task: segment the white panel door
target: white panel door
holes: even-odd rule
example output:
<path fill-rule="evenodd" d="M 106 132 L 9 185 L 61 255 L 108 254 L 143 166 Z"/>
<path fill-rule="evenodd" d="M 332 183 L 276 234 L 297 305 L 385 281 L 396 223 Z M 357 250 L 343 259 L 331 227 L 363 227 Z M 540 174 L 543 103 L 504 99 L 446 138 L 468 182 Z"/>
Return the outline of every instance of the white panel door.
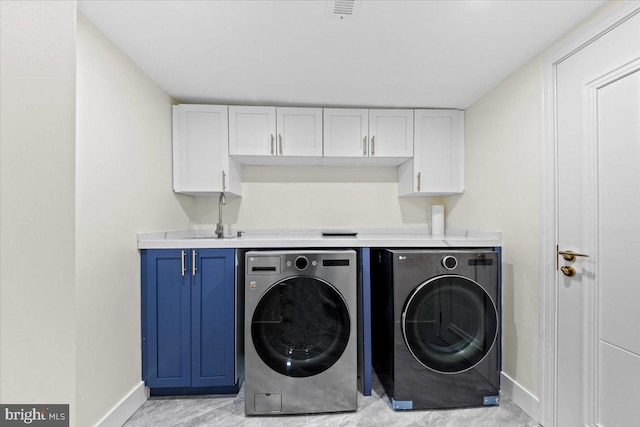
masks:
<path fill-rule="evenodd" d="M 222 191 L 222 177 L 227 161 L 227 143 L 228 139 L 227 106 L 203 105 L 179 105 L 173 107 L 173 173 L 174 191 L 188 193 L 200 193 Z"/>
<path fill-rule="evenodd" d="M 640 15 L 636 15 L 572 55 L 557 66 L 557 122 L 558 246 L 561 251 L 571 250 L 589 255 L 571 260 L 558 256 L 560 270 L 557 276 L 557 358 L 556 425 L 564 427 L 595 425 L 615 427 L 637 425 L 640 417 L 640 282 L 634 266 L 640 234 L 637 215 L 640 210 L 640 74 Z"/>
<path fill-rule="evenodd" d="M 364 157 L 368 156 L 368 109 L 324 109 L 324 157 Z"/>
<path fill-rule="evenodd" d="M 414 152 L 414 126 L 413 124 L 414 114 L 413 110 L 399 109 L 369 109 L 369 155 L 372 157 L 412 157 Z"/>
<path fill-rule="evenodd" d="M 229 155 L 265 156 L 276 155 L 276 107 L 229 106 Z"/>
<path fill-rule="evenodd" d="M 322 147 L 323 143 L 322 136 L 322 108 L 291 108 L 277 107 L 277 154 L 280 156 L 306 156 L 321 157 L 323 152 Z"/>
<path fill-rule="evenodd" d="M 597 361 L 598 381 L 596 392 L 598 398 L 597 419 L 602 426 L 630 425 L 634 422 L 640 422 L 640 279 L 631 271 L 628 256 L 638 249 L 640 238 L 638 215 L 640 211 L 640 110 L 640 49 L 638 49 L 638 60 L 634 72 L 598 89 L 598 172 L 599 178 L 597 193 L 599 207 L 598 216 L 599 237 L 596 250 L 599 258 L 597 303 L 599 308 L 598 336 Z M 640 45 L 640 33 L 637 40 Z"/>

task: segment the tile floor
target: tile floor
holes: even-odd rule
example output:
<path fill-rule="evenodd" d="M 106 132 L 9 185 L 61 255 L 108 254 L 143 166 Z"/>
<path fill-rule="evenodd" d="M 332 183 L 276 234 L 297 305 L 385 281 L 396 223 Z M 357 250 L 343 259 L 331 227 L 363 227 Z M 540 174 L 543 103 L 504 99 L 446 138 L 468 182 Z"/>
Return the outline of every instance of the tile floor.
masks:
<path fill-rule="evenodd" d="M 257 417 L 248 417 L 244 415 L 244 386 L 236 396 L 204 396 L 192 397 L 150 398 L 127 422 L 124 427 L 215 426 L 226 426 L 235 427 L 248 426 L 273 427 L 322 426 L 384 426 L 403 427 L 407 426 L 454 427 L 537 427 L 538 424 L 510 400 L 503 398 L 499 406 L 450 410 L 413 411 L 397 412 L 392 409 L 382 386 L 374 375 L 372 395 L 366 397 L 358 393 L 358 412 L 328 414 Z"/>

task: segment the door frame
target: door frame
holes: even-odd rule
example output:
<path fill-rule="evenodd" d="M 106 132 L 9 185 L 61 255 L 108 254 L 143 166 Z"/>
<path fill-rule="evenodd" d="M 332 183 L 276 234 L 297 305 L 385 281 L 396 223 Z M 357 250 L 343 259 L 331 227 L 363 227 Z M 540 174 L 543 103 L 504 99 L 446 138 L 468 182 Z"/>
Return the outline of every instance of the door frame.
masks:
<path fill-rule="evenodd" d="M 542 152 L 541 229 L 540 254 L 540 305 L 539 309 L 540 333 L 539 375 L 540 393 L 539 391 L 541 424 L 547 427 L 556 427 L 557 369 L 557 290 L 556 255 L 556 245 L 558 241 L 558 230 L 557 151 L 557 136 L 556 81 L 558 64 L 597 39 L 601 36 L 640 12 L 640 2 L 633 2 L 614 6 L 603 14 L 598 19 L 558 46 L 543 57 L 543 77 Z M 584 129 L 586 135 L 591 129 Z"/>

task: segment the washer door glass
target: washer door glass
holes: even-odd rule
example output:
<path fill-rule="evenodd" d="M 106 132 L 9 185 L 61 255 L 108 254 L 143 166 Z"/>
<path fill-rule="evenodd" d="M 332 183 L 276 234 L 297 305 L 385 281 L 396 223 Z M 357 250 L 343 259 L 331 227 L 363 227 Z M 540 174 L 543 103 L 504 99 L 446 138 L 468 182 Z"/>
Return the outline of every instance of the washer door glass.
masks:
<path fill-rule="evenodd" d="M 465 277 L 449 275 L 437 277 L 418 286 L 406 301 L 402 316 L 402 330 L 406 344 L 413 355 L 425 367 L 441 373 L 457 373 L 470 369 L 483 360 L 493 346 L 497 336 L 498 328 L 496 307 L 490 297 L 479 284 Z"/>
<path fill-rule="evenodd" d="M 282 374 L 292 377 L 309 377 L 320 373 L 331 367 L 342 355 L 347 345 L 350 334 L 350 324 L 349 315 L 345 302 L 339 292 L 328 283 L 314 277 L 291 277 L 275 284 L 262 296 L 253 314 L 251 328 L 252 340 L 257 353 L 270 368 Z"/>

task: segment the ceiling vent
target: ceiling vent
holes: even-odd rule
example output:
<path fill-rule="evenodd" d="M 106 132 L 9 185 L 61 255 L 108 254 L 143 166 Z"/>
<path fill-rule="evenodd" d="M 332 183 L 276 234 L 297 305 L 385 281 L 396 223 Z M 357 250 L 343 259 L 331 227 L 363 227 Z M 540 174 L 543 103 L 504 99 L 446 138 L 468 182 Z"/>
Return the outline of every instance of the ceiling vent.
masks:
<path fill-rule="evenodd" d="M 355 0 L 329 0 L 329 6 L 334 17 L 341 19 L 347 18 L 353 15 L 354 8 L 355 4 Z"/>

